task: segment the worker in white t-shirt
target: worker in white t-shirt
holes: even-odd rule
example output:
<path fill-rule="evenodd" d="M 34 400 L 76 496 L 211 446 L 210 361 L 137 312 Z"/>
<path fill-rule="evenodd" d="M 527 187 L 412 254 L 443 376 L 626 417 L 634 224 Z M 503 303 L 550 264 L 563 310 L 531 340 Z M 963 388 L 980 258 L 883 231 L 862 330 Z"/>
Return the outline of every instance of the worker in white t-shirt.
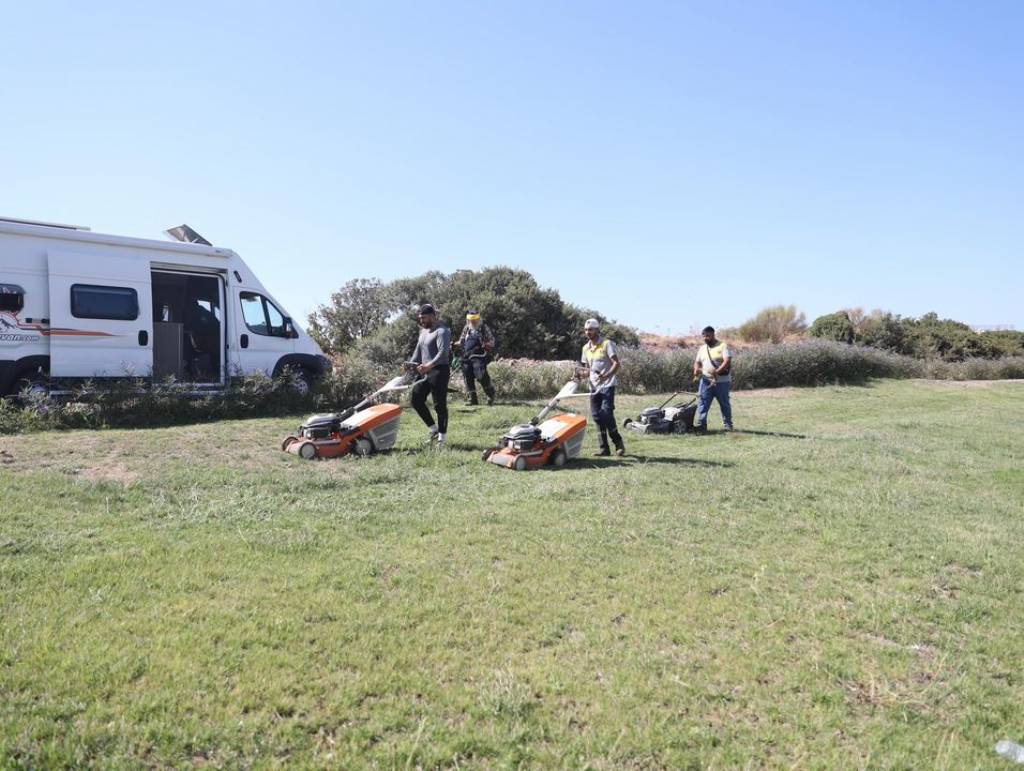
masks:
<path fill-rule="evenodd" d="M 707 419 L 712 401 L 717 399 L 722 414 L 725 431 L 733 430 L 732 416 L 730 400 L 731 377 L 730 373 L 732 356 L 727 344 L 716 339 L 714 327 L 708 326 L 702 330 L 704 343 L 698 351 L 694 364 L 694 377 L 700 377 L 698 396 L 699 401 L 695 424 L 695 430 L 699 433 L 707 433 Z"/>

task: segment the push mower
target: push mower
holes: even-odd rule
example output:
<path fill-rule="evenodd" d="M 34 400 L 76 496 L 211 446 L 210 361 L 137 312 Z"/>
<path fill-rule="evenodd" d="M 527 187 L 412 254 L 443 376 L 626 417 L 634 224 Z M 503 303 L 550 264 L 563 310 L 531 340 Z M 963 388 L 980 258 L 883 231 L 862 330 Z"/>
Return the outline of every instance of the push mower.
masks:
<path fill-rule="evenodd" d="M 412 387 L 411 371 L 391 380 L 381 388 L 365 397 L 362 401 L 340 413 L 317 414 L 310 417 L 299 427 L 296 433 L 285 438 L 281 445 L 281 449 L 308 460 L 334 458 L 353 453 L 362 457 L 391 449 L 396 442 L 402 409 L 399 405 L 387 403 L 370 405 L 378 397 L 384 394 L 406 390 Z"/>
<path fill-rule="evenodd" d="M 482 456 L 484 460 L 501 466 L 519 471 L 537 468 L 548 464 L 560 468 L 570 459 L 577 457 L 582 449 L 587 421 L 583 415 L 563 413 L 544 420 L 548 414 L 557 407 L 561 400 L 581 396 L 589 396 L 589 393 L 578 394 L 579 381 L 574 379 L 567 383 L 530 423 L 514 425 L 498 441 L 497 446 L 485 450 Z"/>
<path fill-rule="evenodd" d="M 670 433 L 684 434 L 694 431 L 694 422 L 697 409 L 697 399 L 695 398 L 685 403 L 681 402 L 671 406 L 665 406 L 681 392 L 676 392 L 660 405 L 644 409 L 636 420 L 627 417 L 623 422 L 623 426 L 643 434 Z"/>

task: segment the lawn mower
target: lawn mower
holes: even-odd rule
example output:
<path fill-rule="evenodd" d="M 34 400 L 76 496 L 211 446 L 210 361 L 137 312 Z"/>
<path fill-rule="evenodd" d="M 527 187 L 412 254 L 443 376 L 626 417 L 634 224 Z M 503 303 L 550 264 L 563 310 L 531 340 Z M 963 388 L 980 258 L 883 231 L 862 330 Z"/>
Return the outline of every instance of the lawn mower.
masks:
<path fill-rule="evenodd" d="M 561 400 L 574 397 L 589 396 L 589 393 L 578 394 L 579 381 L 575 379 L 567 383 L 530 423 L 513 425 L 498 441 L 498 445 L 483 452 L 483 459 L 500 466 L 520 471 L 548 465 L 559 467 L 565 464 L 567 460 L 577 457 L 582 449 L 587 421 L 582 415 L 563 413 L 544 420 L 548 414 L 557 407 Z"/>
<path fill-rule="evenodd" d="M 660 405 L 656 407 L 650 407 L 643 410 L 637 420 L 626 418 L 623 423 L 624 428 L 628 428 L 644 434 L 651 433 L 674 433 L 682 434 L 694 431 L 694 421 L 697 409 L 697 399 L 693 398 L 688 402 L 665 406 L 681 392 L 676 392 Z"/>
<path fill-rule="evenodd" d="M 411 371 L 393 379 L 355 405 L 339 413 L 316 414 L 310 417 L 299 427 L 296 433 L 285 438 L 281 445 L 281 449 L 308 460 L 340 457 L 352 453 L 363 456 L 392 449 L 396 441 L 402 408 L 398 405 L 387 403 L 369 405 L 378 397 L 384 394 L 406 390 L 412 387 Z"/>

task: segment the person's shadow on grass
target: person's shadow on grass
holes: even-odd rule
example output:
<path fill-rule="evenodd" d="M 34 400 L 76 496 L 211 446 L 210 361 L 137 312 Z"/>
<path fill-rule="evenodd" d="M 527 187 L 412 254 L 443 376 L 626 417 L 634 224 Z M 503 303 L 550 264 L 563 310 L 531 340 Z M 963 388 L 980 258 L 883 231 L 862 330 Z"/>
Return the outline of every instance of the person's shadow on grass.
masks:
<path fill-rule="evenodd" d="M 776 437 L 784 438 L 807 439 L 807 435 L 783 432 L 746 429 L 734 429 L 727 431 L 720 429 L 707 431 L 707 435 L 713 435 L 717 436 L 728 435 L 746 435 Z"/>
<path fill-rule="evenodd" d="M 541 467 L 548 470 L 582 470 L 600 468 L 644 466 L 650 464 L 678 465 L 696 467 L 729 467 L 737 465 L 730 461 L 721 461 L 691 458 L 660 456 L 654 456 L 646 455 L 629 455 L 620 458 L 606 457 L 577 457 L 567 462 L 565 466 L 558 468 L 551 466 Z"/>

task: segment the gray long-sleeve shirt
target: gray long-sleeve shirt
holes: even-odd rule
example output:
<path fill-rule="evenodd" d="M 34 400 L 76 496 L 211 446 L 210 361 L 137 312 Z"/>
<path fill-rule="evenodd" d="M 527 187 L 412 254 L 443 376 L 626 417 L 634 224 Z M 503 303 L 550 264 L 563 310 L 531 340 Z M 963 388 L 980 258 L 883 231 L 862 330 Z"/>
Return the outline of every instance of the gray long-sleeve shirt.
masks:
<path fill-rule="evenodd" d="M 451 332 L 447 327 L 440 324 L 432 329 L 421 329 L 416 347 L 410 360 L 419 364 L 431 364 L 435 366 L 449 365 L 449 355 L 451 344 Z"/>

